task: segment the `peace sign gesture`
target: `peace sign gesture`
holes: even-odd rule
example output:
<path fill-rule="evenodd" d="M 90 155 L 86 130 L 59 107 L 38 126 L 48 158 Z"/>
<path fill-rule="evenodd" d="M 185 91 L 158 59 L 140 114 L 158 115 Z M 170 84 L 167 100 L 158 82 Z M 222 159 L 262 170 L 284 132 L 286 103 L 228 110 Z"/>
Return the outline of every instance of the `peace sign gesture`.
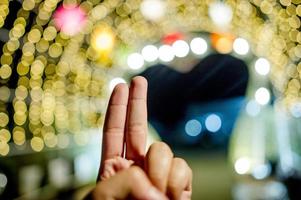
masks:
<path fill-rule="evenodd" d="M 115 87 L 110 99 L 105 120 L 102 147 L 102 159 L 99 174 L 99 182 L 91 194 L 94 199 L 128 199 L 128 198 L 152 200 L 156 199 L 174 199 L 187 200 L 191 198 L 191 184 L 192 174 L 191 170 L 185 161 L 179 158 L 174 158 L 171 149 L 164 142 L 157 142 L 151 145 L 146 155 L 145 150 L 147 134 L 147 106 L 146 102 L 147 96 L 147 80 L 140 76 L 133 78 L 129 89 L 126 84 L 119 84 Z"/>
<path fill-rule="evenodd" d="M 138 165 L 142 166 L 145 154 L 145 150 L 147 130 L 147 107 L 146 103 L 147 93 L 147 81 L 141 77 L 135 77 L 131 83 L 130 92 L 126 84 L 119 84 L 114 88 L 108 107 L 104 127 L 102 157 L 102 161 L 108 160 L 117 156 L 123 157 L 124 153 L 124 149 L 126 149 L 125 158 L 133 161 Z"/>

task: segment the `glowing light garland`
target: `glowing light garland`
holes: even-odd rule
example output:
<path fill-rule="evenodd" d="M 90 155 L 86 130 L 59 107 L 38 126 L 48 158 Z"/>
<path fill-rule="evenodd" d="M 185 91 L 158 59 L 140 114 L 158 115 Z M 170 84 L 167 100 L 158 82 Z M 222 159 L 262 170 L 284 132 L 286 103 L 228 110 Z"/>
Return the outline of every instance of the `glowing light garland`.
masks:
<path fill-rule="evenodd" d="M 108 81 L 113 75 L 122 76 L 126 68 L 120 66 L 126 65 L 127 59 L 121 59 L 127 57 L 129 49 L 138 49 L 147 44 L 156 43 L 172 30 L 183 30 L 187 32 L 218 32 L 226 33 L 246 39 L 250 44 L 250 50 L 257 56 L 266 58 L 270 63 L 271 67 L 269 75 L 276 89 L 280 91 L 287 105 L 295 104 L 300 102 L 301 52 L 301 35 L 300 30 L 301 2 L 296 0 L 274 1 L 262 0 L 244 1 L 224 0 L 229 17 L 226 22 L 222 24 L 214 23 L 214 13 L 209 16 L 208 9 L 213 1 L 198 1 L 170 0 L 163 4 L 160 0 L 150 1 L 143 4 L 152 3 L 152 8 L 160 8 L 160 17 L 154 19 L 150 14 L 146 18 L 144 11 L 146 7 L 141 6 L 142 0 L 129 0 L 125 1 L 113 0 L 87 0 L 79 3 L 73 0 L 48 0 L 42 1 L 24 0 L 11 29 L 9 30 L 8 39 L 3 46 L 0 61 L 1 65 L 0 70 L 0 155 L 7 155 L 10 150 L 8 142 L 12 141 L 17 145 L 23 145 L 28 139 L 33 150 L 40 151 L 46 148 L 60 147 L 64 148 L 68 146 L 69 142 L 62 142 L 68 132 L 76 133 L 76 141 L 80 141 L 81 131 L 87 128 L 99 126 L 103 122 L 104 107 L 98 102 L 104 102 L 108 94 Z M 72 32 L 64 31 L 59 32 L 57 28 L 63 28 L 64 23 L 56 24 L 54 12 L 60 12 L 57 8 L 63 6 L 67 8 L 71 5 L 76 5 L 76 9 L 81 12 L 78 29 Z M 9 0 L 2 0 L 0 4 L 0 28 L 4 26 L 4 22 L 9 14 Z M 159 49 L 153 48 L 147 51 L 154 51 L 156 55 L 152 57 L 146 57 L 144 52 L 140 57 L 151 63 L 160 58 Z M 100 27 L 106 27 L 104 34 L 93 39 L 95 30 Z M 10 88 L 10 83 L 13 73 L 17 73 L 16 87 Z M 195 53 L 201 55 L 207 50 L 207 46 L 202 49 L 190 49 Z M 16 51 L 21 51 L 21 57 L 16 61 Z M 178 52 L 179 57 L 184 56 L 188 52 Z M 33 23 L 29 24 L 31 13 L 33 13 Z M 230 40 L 225 38 L 222 42 L 224 46 Z M 12 104 L 12 112 L 7 108 Z M 142 66 L 140 61 L 135 67 Z M 224 6 L 218 4 L 219 10 Z M 248 51 L 244 48 L 242 54 Z M 204 40 L 196 42 L 204 43 Z"/>

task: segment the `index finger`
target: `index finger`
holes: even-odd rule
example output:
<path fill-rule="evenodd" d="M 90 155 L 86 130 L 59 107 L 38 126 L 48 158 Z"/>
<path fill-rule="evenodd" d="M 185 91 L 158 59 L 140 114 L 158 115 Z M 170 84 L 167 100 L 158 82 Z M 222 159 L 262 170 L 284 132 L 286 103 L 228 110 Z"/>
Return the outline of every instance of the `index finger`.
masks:
<path fill-rule="evenodd" d="M 130 90 L 127 115 L 126 130 L 126 158 L 134 161 L 137 165 L 142 165 L 145 153 L 146 140 L 147 132 L 147 107 L 146 103 L 147 93 L 147 82 L 145 78 L 140 76 L 136 76 L 138 77 L 133 78 L 131 83 Z"/>
<path fill-rule="evenodd" d="M 102 159 L 100 171 L 102 172 L 103 166 L 105 160 L 113 158 L 117 156 L 122 156 L 124 147 L 124 133 L 126 118 L 127 107 L 129 91 L 127 84 L 118 84 L 114 89 L 110 99 L 109 104 L 107 110 L 104 126 L 103 140 L 102 147 Z"/>

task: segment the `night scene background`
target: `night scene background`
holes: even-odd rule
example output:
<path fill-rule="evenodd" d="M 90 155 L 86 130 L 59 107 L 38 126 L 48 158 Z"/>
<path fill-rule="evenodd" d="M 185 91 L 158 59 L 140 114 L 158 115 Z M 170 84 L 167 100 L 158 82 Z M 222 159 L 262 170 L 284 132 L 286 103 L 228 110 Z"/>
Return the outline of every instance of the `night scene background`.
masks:
<path fill-rule="evenodd" d="M 301 83 L 301 34 L 301 0 L 190 0 L 10 0 L 0 0 L 0 199 L 82 199 L 94 186 L 99 167 L 103 120 L 109 96 L 116 84 L 129 81 L 135 75 L 142 75 L 149 81 L 148 94 L 149 144 L 156 140 L 161 140 L 169 144 L 178 156 L 185 158 L 193 170 L 193 199 L 261 199 L 276 200 L 301 198 Z"/>

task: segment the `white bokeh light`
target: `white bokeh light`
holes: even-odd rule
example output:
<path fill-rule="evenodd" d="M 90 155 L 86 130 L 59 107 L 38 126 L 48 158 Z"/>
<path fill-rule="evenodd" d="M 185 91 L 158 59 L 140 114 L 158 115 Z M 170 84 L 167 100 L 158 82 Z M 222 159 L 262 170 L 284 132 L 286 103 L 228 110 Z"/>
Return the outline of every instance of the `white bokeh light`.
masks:
<path fill-rule="evenodd" d="M 174 49 L 175 56 L 178 57 L 184 57 L 188 55 L 189 53 L 189 49 L 190 51 L 189 45 L 187 44 L 188 43 L 182 40 L 178 40 L 176 41 L 172 44 L 172 48 Z"/>
<path fill-rule="evenodd" d="M 109 83 L 109 87 L 110 91 L 114 91 L 113 90 L 117 84 L 118 85 L 120 83 L 126 83 L 126 82 L 123 78 L 117 77 L 115 78 L 113 78 Z"/>
<path fill-rule="evenodd" d="M 255 93 L 255 99 L 257 102 L 258 103 L 261 105 L 265 105 L 269 103 L 270 99 L 270 94 L 269 90 L 263 87 L 259 88 Z"/>
<path fill-rule="evenodd" d="M 220 130 L 222 125 L 222 121 L 221 119 L 218 115 L 214 114 L 210 114 L 206 119 L 205 121 L 205 125 L 208 131 L 212 132 L 216 132 Z"/>
<path fill-rule="evenodd" d="M 162 45 L 159 49 L 159 59 L 164 62 L 169 62 L 173 60 L 175 56 L 173 49 L 170 45 Z"/>
<path fill-rule="evenodd" d="M 263 58 L 259 58 L 255 63 L 255 69 L 257 73 L 264 76 L 267 75 L 270 71 L 270 63 L 267 59 Z"/>
<path fill-rule="evenodd" d="M 301 116 L 301 102 L 296 102 L 298 103 L 294 103 L 290 108 L 290 111 L 293 116 L 297 118 L 300 118 Z"/>
<path fill-rule="evenodd" d="M 192 39 L 190 43 L 190 47 L 192 52 L 197 55 L 201 55 L 205 53 L 207 51 L 208 47 L 206 40 L 202 38 L 198 37 L 193 39 Z"/>
<path fill-rule="evenodd" d="M 217 26 L 224 27 L 228 25 L 229 25 L 232 20 L 233 15 L 232 10 L 230 6 L 222 2 L 215 2 L 209 5 L 209 15 L 211 19 Z"/>
<path fill-rule="evenodd" d="M 249 43 L 247 42 L 248 41 L 242 38 L 236 38 L 233 44 L 233 49 L 237 54 L 242 55 L 246 55 L 249 51 Z"/>
<path fill-rule="evenodd" d="M 5 188 L 7 184 L 8 181 L 6 175 L 2 173 L 0 173 L 0 191 L 3 190 L 1 188 Z"/>
<path fill-rule="evenodd" d="M 135 70 L 142 68 L 144 64 L 144 59 L 142 55 L 138 53 L 133 53 L 129 55 L 127 61 L 128 66 L 132 69 Z"/>
<path fill-rule="evenodd" d="M 248 115 L 253 116 L 253 117 L 258 115 L 259 114 L 261 110 L 260 106 L 256 101 L 252 100 L 248 102 L 246 106 L 246 111 Z"/>
<path fill-rule="evenodd" d="M 268 177 L 269 176 L 271 172 L 271 168 L 270 164 L 260 164 L 262 165 L 255 166 L 252 172 L 252 175 L 255 179 L 260 180 L 261 180 Z"/>
<path fill-rule="evenodd" d="M 243 158 L 239 158 L 238 161 L 237 159 L 234 165 L 235 170 L 237 173 L 243 175 L 241 174 L 246 174 L 250 169 L 251 164 L 249 159 L 245 157 L 241 157 Z"/>
<path fill-rule="evenodd" d="M 152 62 L 158 59 L 159 55 L 159 52 L 157 47 L 153 45 L 149 45 L 145 46 L 142 50 L 141 53 L 145 61 L 150 62 Z"/>
<path fill-rule="evenodd" d="M 166 2 L 162 0 L 143 0 L 140 6 L 140 10 L 143 16 L 147 19 L 151 21 L 157 21 L 161 19 L 165 14 L 166 10 Z"/>
<path fill-rule="evenodd" d="M 200 122 L 198 120 L 192 119 L 193 120 L 189 120 L 185 125 L 185 131 L 187 135 L 194 137 L 200 134 L 202 130 L 202 126 Z"/>

